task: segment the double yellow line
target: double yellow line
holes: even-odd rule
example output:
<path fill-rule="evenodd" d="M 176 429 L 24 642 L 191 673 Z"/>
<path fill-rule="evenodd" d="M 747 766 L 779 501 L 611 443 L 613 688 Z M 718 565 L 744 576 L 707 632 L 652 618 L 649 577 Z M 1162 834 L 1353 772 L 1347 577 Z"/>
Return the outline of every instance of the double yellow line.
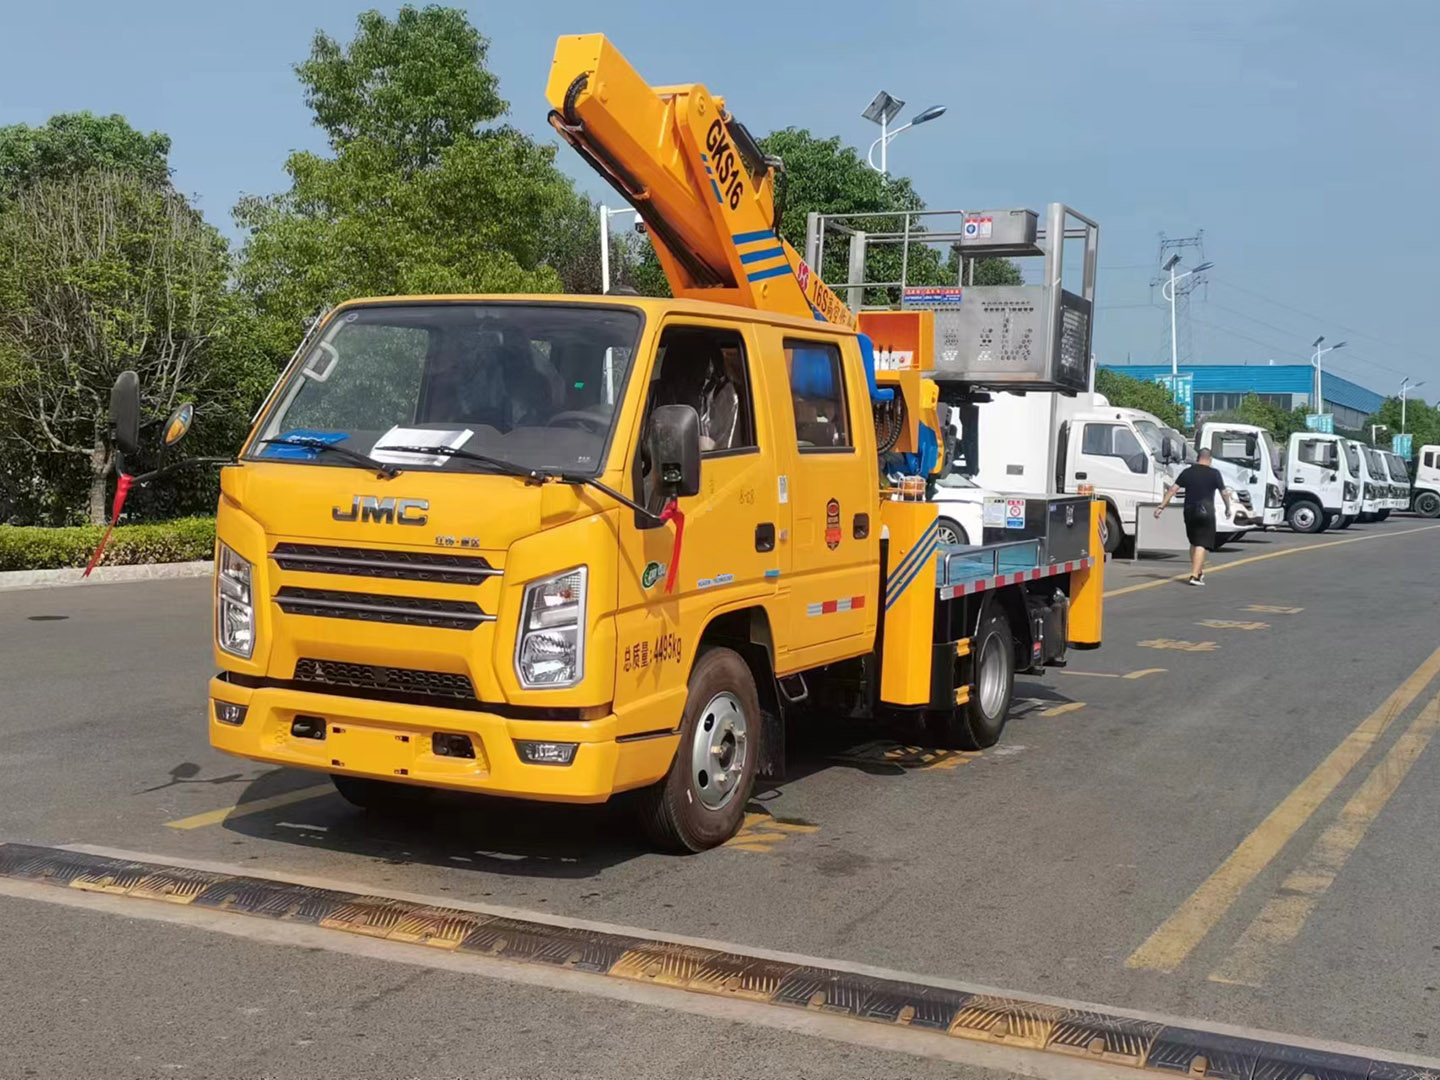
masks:
<path fill-rule="evenodd" d="M 1440 652 L 1438 648 L 1409 678 L 1369 715 L 1260 823 L 1202 885 L 1127 959 L 1127 968 L 1172 972 L 1177 970 L 1247 888 L 1318 809 L 1393 723 L 1416 699 L 1440 671 Z M 1440 698 L 1437 694 L 1375 769 L 1297 869 L 1282 885 L 1212 978 L 1218 981 L 1258 984 L 1272 966 L 1277 949 L 1295 938 L 1331 882 L 1440 725 Z"/>

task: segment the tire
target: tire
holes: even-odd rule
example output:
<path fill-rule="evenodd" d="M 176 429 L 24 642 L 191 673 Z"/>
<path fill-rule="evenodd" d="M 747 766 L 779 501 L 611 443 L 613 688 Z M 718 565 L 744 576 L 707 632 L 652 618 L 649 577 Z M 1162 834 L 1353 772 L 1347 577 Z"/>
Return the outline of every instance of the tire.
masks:
<path fill-rule="evenodd" d="M 412 811 L 422 806 L 432 794 L 431 789 L 405 784 L 339 774 L 329 774 L 338 793 L 354 806 L 377 813 Z"/>
<path fill-rule="evenodd" d="M 1311 534 L 1321 531 L 1325 523 L 1325 516 L 1320 506 L 1310 499 L 1303 499 L 1293 502 L 1287 511 L 1287 522 L 1294 532 Z"/>
<path fill-rule="evenodd" d="M 939 543 L 966 546 L 971 542 L 965 529 L 957 522 L 950 518 L 943 516 L 939 518 L 937 530 L 937 538 Z"/>
<path fill-rule="evenodd" d="M 1005 725 L 1013 694 L 1015 670 L 1015 647 L 1008 622 L 1002 612 L 993 611 L 985 617 L 975 637 L 972 654 L 974 678 L 971 700 L 942 716 L 940 733 L 947 749 L 978 750 L 994 746 L 999 739 Z"/>
<path fill-rule="evenodd" d="M 1103 543 L 1104 550 L 1108 554 L 1117 554 L 1125 538 L 1120 520 L 1113 507 L 1107 506 L 1105 517 Z"/>
<path fill-rule="evenodd" d="M 1417 515 L 1427 518 L 1433 518 L 1440 517 L 1440 493 L 1428 491 L 1422 491 L 1414 497 L 1413 510 Z"/>
<path fill-rule="evenodd" d="M 1376 512 L 1375 520 L 1382 522 L 1388 519 L 1392 510 L 1388 508 Z"/>
<path fill-rule="evenodd" d="M 1362 512 L 1358 516 L 1357 521 L 1362 524 L 1369 524 L 1375 522 L 1375 516 L 1374 512 Z"/>
<path fill-rule="evenodd" d="M 640 824 L 651 841 L 664 850 L 680 853 L 694 853 L 721 845 L 739 830 L 756 779 L 762 719 L 755 682 L 749 666 L 734 650 L 713 647 L 700 655 L 690 675 L 679 745 L 666 778 L 637 794 Z"/>
<path fill-rule="evenodd" d="M 1356 515 L 1340 515 L 1336 524 L 1336 528 L 1343 530 L 1350 528 L 1356 521 Z"/>
<path fill-rule="evenodd" d="M 1341 517 L 1340 513 L 1333 512 L 1326 512 L 1324 516 L 1324 521 L 1319 531 L 1323 532 L 1331 528 L 1338 528 Z"/>

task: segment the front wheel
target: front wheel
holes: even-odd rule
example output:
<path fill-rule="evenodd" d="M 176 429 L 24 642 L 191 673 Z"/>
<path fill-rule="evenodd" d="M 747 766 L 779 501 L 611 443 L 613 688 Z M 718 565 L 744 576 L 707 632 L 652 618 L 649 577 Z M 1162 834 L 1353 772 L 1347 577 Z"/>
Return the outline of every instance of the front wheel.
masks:
<path fill-rule="evenodd" d="M 940 517 L 937 526 L 937 539 L 939 543 L 949 545 L 968 546 L 970 542 L 966 530 L 957 522 L 947 517 Z"/>
<path fill-rule="evenodd" d="M 1420 516 L 1428 518 L 1440 517 L 1440 493 L 1425 491 L 1415 497 L 1413 505 L 1414 512 Z"/>
<path fill-rule="evenodd" d="M 1389 508 L 1387 508 L 1377 512 L 1375 516 L 1376 520 L 1382 522 L 1388 519 L 1391 512 Z"/>
<path fill-rule="evenodd" d="M 1320 506 L 1312 501 L 1306 499 L 1294 502 L 1290 507 L 1287 514 L 1287 522 L 1294 531 L 1301 533 L 1317 533 L 1324 527 L 1324 515 Z"/>
<path fill-rule="evenodd" d="M 678 749 L 665 778 L 639 793 L 640 822 L 648 836 L 659 848 L 680 853 L 700 852 L 723 843 L 739 830 L 756 777 L 762 716 L 754 679 L 747 663 L 733 650 L 713 647 L 699 657 L 690 675 Z"/>
<path fill-rule="evenodd" d="M 969 700 L 946 713 L 942 720 L 942 739 L 950 749 L 977 750 L 993 746 L 999 739 L 1005 725 L 1013 693 L 1015 669 L 1015 648 L 1008 622 L 1001 612 L 991 612 L 983 621 L 973 641 L 973 680 Z"/>
<path fill-rule="evenodd" d="M 1356 515 L 1345 515 L 1341 514 L 1336 525 L 1337 529 L 1344 530 L 1349 528 L 1356 522 Z"/>

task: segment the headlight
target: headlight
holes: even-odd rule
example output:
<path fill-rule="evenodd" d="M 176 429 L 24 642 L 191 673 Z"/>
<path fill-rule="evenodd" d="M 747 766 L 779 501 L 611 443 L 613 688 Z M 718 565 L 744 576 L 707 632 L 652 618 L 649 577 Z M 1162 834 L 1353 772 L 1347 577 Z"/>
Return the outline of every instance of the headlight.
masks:
<path fill-rule="evenodd" d="M 1274 484 L 1266 484 L 1266 507 L 1277 507 L 1282 505 L 1283 500 L 1279 486 Z"/>
<path fill-rule="evenodd" d="M 1364 497 L 1368 500 L 1373 500 L 1375 497 L 1375 485 L 1367 483 L 1364 487 Z"/>
<path fill-rule="evenodd" d="M 529 689 L 571 687 L 583 679 L 583 631 L 585 615 L 587 568 L 582 566 L 527 585 L 524 594 L 515 663 L 517 675 L 522 686 Z"/>
<path fill-rule="evenodd" d="M 1357 490 L 1356 486 L 1353 482 L 1345 481 L 1343 489 L 1343 496 L 1346 501 L 1353 501 L 1357 496 Z"/>
<path fill-rule="evenodd" d="M 219 560 L 216 578 L 216 636 L 219 649 L 248 660 L 252 655 L 254 646 L 254 615 L 252 595 L 252 565 L 222 542 L 219 546 Z"/>

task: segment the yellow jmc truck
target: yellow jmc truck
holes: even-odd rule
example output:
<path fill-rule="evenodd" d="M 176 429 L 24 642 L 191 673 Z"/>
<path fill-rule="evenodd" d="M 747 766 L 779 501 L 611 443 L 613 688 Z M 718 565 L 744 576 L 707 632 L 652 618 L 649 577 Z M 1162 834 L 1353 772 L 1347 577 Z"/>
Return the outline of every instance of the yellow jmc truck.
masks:
<path fill-rule="evenodd" d="M 521 799 L 598 803 L 629 791 L 654 842 L 670 850 L 701 851 L 735 834 L 758 775 L 782 776 L 786 723 L 802 712 L 824 719 L 921 720 L 946 745 L 988 747 L 1004 726 L 1015 673 L 1064 662 L 1067 643 L 1100 644 L 1102 563 L 1088 499 L 1013 500 L 995 513 L 1006 542 L 952 549 L 936 543 L 937 506 L 924 498 L 926 479 L 944 468 L 934 451 L 933 312 L 900 309 L 855 316 L 777 234 L 774 189 L 779 168 L 703 86 L 650 88 L 600 35 L 561 38 L 548 87 L 554 127 L 629 199 L 644 219 L 675 296 L 435 296 L 358 300 L 341 305 L 314 327 L 267 400 L 239 457 L 220 472 L 209 733 L 213 746 L 247 759 L 328 773 L 345 799 L 376 809 L 444 788 Z M 876 371 L 866 323 L 890 342 L 909 341 L 909 369 Z M 133 452 L 133 406 L 119 390 L 119 448 Z"/>

